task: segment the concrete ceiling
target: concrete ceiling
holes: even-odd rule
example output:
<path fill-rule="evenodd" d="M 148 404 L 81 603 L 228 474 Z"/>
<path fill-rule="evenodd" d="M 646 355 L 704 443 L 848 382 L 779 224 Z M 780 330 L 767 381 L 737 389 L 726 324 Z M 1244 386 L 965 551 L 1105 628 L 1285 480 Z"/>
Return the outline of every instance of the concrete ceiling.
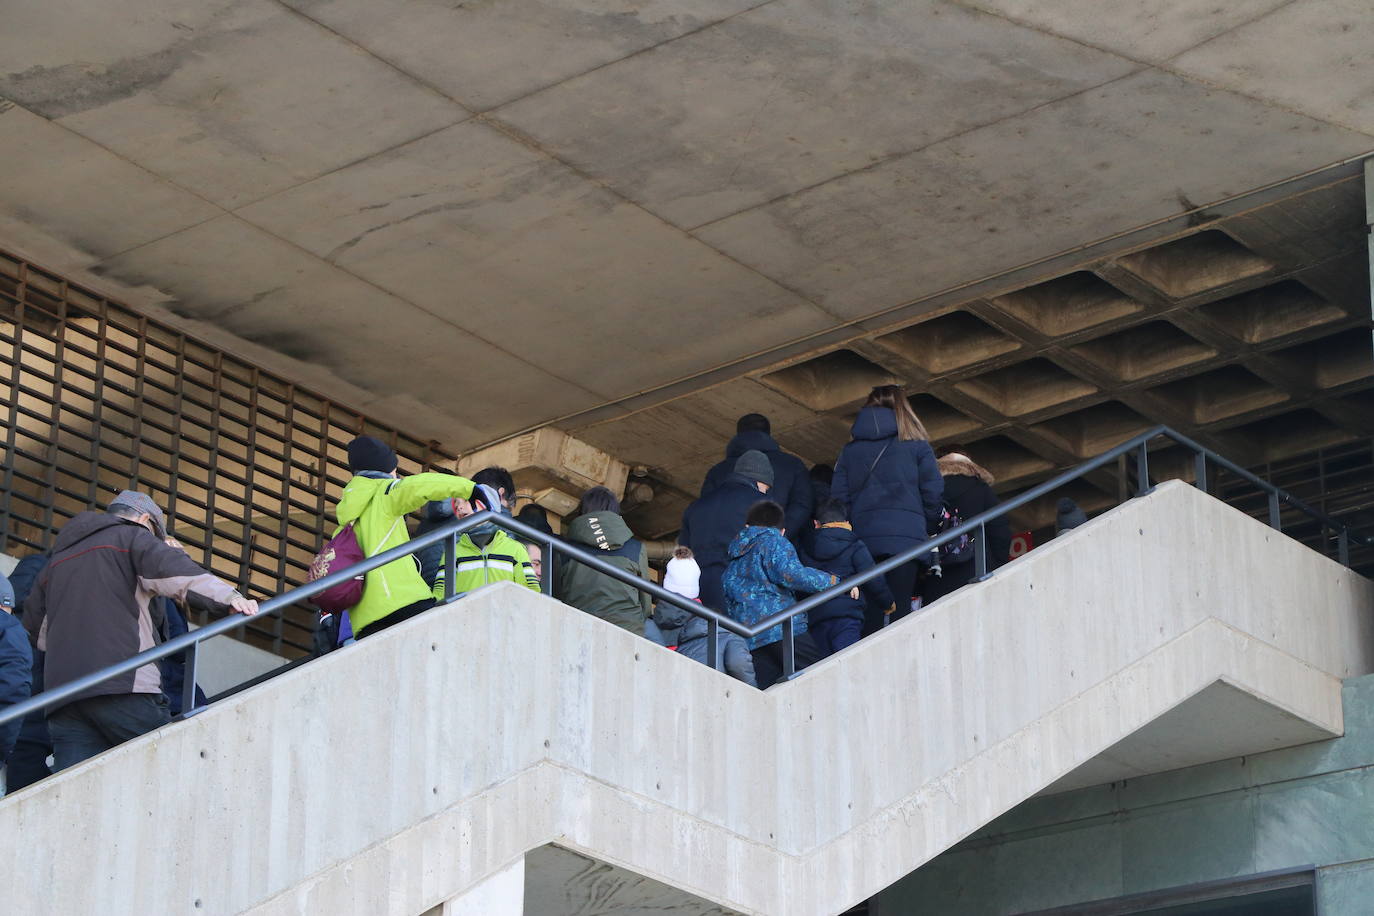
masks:
<path fill-rule="evenodd" d="M 536 916 L 657 916 L 664 913 L 674 913 L 680 916 L 737 916 L 736 912 L 719 906 L 705 899 L 638 874 L 620 866 L 603 862 L 584 854 L 553 845 L 547 845 L 529 851 L 525 857 L 524 912 Z"/>
<path fill-rule="evenodd" d="M 6 6 L 0 18 L 0 241 L 49 266 L 409 431 L 462 451 L 548 421 L 579 428 L 855 335 L 921 317 L 937 295 L 1374 149 L 1374 71 L 1366 65 L 1374 11 L 1366 0 L 649 0 L 76 0 Z M 763 408 L 800 422 L 815 412 L 759 385 L 686 403 L 719 445 L 740 410 Z"/>
<path fill-rule="evenodd" d="M 1107 258 L 1085 251 L 1042 271 L 1000 277 L 927 303 L 931 311 L 918 319 L 868 331 L 824 352 L 751 369 L 743 375 L 623 418 L 608 417 L 574 429 L 576 436 L 646 469 L 657 498 L 633 511 L 636 530 L 657 536 L 672 533 L 738 414 L 754 408 L 770 413 L 776 439 L 809 462 L 834 462 L 859 407 L 874 384 L 905 383 L 936 445 L 957 442 L 997 477 L 1000 490 L 1016 490 L 1095 456 L 1156 424 L 1166 424 L 1251 468 L 1321 449 L 1374 439 L 1374 355 L 1371 326 L 1365 181 L 1357 164 L 1333 169 L 1271 192 L 1277 199 L 1232 202 L 1236 212 L 1214 212 L 1118 240 Z M 1014 520 L 1028 529 L 1052 523 L 1056 497 L 1070 494 L 1090 512 L 1119 501 L 1121 479 L 1105 470 L 1031 506 Z M 1333 490 L 1311 470 L 1281 484 L 1334 512 L 1369 505 L 1367 446 L 1356 503 L 1328 503 Z M 1155 475 L 1192 477 L 1191 456 L 1178 451 L 1155 456 Z"/>

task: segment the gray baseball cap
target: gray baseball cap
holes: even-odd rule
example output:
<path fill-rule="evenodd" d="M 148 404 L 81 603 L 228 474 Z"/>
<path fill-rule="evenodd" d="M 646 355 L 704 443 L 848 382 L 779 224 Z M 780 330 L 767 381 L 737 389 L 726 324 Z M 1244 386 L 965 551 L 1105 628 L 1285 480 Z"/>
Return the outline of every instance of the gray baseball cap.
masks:
<path fill-rule="evenodd" d="M 150 515 L 157 537 L 164 539 L 168 536 L 164 514 L 161 508 L 147 495 L 135 490 L 126 490 L 119 493 L 110 503 L 107 511 L 113 510 L 117 506 L 123 506 L 133 510 L 137 513 Z"/>

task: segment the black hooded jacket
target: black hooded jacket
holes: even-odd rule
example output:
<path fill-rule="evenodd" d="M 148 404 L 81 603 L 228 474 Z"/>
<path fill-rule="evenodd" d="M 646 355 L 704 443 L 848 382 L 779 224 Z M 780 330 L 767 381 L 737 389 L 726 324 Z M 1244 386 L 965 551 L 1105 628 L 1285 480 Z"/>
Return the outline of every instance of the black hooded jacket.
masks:
<path fill-rule="evenodd" d="M 811 529 L 806 533 L 799 551 L 800 559 L 805 565 L 831 573 L 840 581 L 873 567 L 875 563 L 870 551 L 854 533 L 847 522 L 839 522 Z M 812 624 L 831 619 L 847 617 L 862 621 L 865 615 L 865 601 L 869 607 L 881 610 L 892 606 L 893 598 L 884 576 L 876 576 L 863 585 L 860 600 L 853 600 L 847 593 L 807 613 Z"/>
<path fill-rule="evenodd" d="M 835 469 L 831 495 L 845 506 L 855 531 L 876 556 L 890 556 L 902 553 L 928 540 L 928 534 L 940 521 L 943 483 L 931 445 L 925 440 L 900 440 L 895 412 L 891 408 L 872 406 L 862 408 L 853 424 L 851 441 L 843 448 Z"/>
<path fill-rule="evenodd" d="M 995 479 L 990 473 L 965 456 L 955 453 L 939 459 L 938 464 L 944 483 L 944 503 L 957 512 L 962 520 L 967 521 L 998 505 L 998 500 L 991 486 Z M 923 602 L 928 604 L 972 581 L 976 573 L 976 563 L 971 559 L 959 564 L 943 564 L 941 577 L 927 577 L 922 586 Z M 985 524 L 987 568 L 989 572 L 1008 562 L 1011 534 L 1008 518 L 1004 515 Z"/>
<path fill-rule="evenodd" d="M 725 459 L 709 470 L 702 485 L 701 496 L 706 496 L 726 481 L 733 473 L 736 460 L 748 450 L 761 451 L 768 459 L 774 473 L 774 481 L 767 497 L 783 506 L 785 512 L 787 535 L 795 542 L 803 530 L 810 526 L 813 510 L 813 493 L 808 471 L 801 459 L 782 451 L 777 442 L 768 434 L 761 431 L 746 431 L 735 436 L 728 444 Z"/>
<path fill-rule="evenodd" d="M 684 514 L 677 542 L 691 549 L 700 568 L 700 601 L 711 609 L 724 612 L 726 605 L 722 579 L 730 561 L 727 548 L 745 526 L 745 520 L 751 507 L 758 502 L 772 498 L 758 490 L 753 482 L 740 475 L 731 473 L 721 485 L 689 505 Z"/>

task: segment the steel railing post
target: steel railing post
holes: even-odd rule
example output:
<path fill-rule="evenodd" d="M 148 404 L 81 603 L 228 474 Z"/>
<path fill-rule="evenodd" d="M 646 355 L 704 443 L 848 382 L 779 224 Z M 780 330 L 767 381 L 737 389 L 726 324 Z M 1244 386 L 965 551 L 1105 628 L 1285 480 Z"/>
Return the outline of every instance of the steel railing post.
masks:
<path fill-rule="evenodd" d="M 195 641 L 185 650 L 182 692 L 181 715 L 184 719 L 197 713 L 196 702 L 196 682 L 198 674 L 198 650 L 200 645 L 200 641 Z"/>
<path fill-rule="evenodd" d="M 795 657 L 794 630 L 796 616 L 789 616 L 782 623 L 783 680 L 789 680 L 796 674 Z"/>
<path fill-rule="evenodd" d="M 1338 537 L 1338 560 L 1344 566 L 1349 567 L 1350 563 L 1349 553 L 1350 541 L 1348 528 L 1342 527 L 1339 532 Z"/>
<path fill-rule="evenodd" d="M 1137 496 L 1143 496 L 1150 492 L 1152 488 L 1149 481 L 1148 442 L 1141 442 L 1138 447 L 1135 459 L 1137 478 Z"/>
<path fill-rule="evenodd" d="M 708 620 L 707 647 L 708 664 L 713 668 L 717 670 L 721 670 L 721 666 L 719 656 L 719 623 L 714 619 Z"/>
<path fill-rule="evenodd" d="M 550 537 L 544 545 L 544 554 L 541 565 L 540 584 L 541 591 L 544 595 L 553 596 L 553 580 L 554 566 L 557 561 L 556 540 Z"/>
<path fill-rule="evenodd" d="M 1195 486 L 1204 493 L 1208 493 L 1207 460 L 1206 452 L 1201 451 L 1197 451 L 1194 459 L 1195 467 Z"/>
<path fill-rule="evenodd" d="M 975 574 L 974 581 L 981 581 L 987 578 L 989 574 L 987 555 L 985 523 L 980 523 L 974 542 Z"/>
<path fill-rule="evenodd" d="M 459 535 L 451 532 L 444 542 L 444 604 L 450 603 L 454 600 L 456 593 L 456 552 Z"/>
<path fill-rule="evenodd" d="M 1269 525 L 1276 530 L 1281 530 L 1280 505 L 1280 500 L 1278 492 L 1271 490 L 1268 494 Z"/>

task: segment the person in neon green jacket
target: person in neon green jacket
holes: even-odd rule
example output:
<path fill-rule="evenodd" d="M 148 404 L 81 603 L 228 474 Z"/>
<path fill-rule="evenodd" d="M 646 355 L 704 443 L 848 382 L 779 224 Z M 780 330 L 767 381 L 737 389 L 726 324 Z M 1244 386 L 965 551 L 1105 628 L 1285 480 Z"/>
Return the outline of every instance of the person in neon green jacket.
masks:
<path fill-rule="evenodd" d="M 404 517 L 430 501 L 457 497 L 468 498 L 472 493 L 474 482 L 462 477 L 437 473 L 421 473 L 402 478 L 396 476 L 397 456 L 386 444 L 371 436 L 358 436 L 348 446 L 349 463 L 354 476 L 343 490 L 335 515 L 341 527 L 355 521 L 354 532 L 364 553 L 369 557 L 409 542 L 410 536 Z M 355 637 L 362 638 L 421 613 L 434 605 L 433 594 L 421 577 L 414 557 L 404 557 L 367 573 L 362 600 L 348 612 Z"/>
<path fill-rule="evenodd" d="M 455 595 L 462 595 L 488 584 L 503 581 L 516 582 L 536 592 L 541 590 L 526 547 L 493 522 L 487 522 L 477 528 L 463 533 L 458 540 L 455 558 Z M 470 499 L 454 498 L 453 503 L 454 518 L 461 519 L 493 507 L 501 511 L 498 493 L 491 487 L 478 484 Z M 436 602 L 445 599 L 445 570 L 441 561 L 433 592 Z"/>

